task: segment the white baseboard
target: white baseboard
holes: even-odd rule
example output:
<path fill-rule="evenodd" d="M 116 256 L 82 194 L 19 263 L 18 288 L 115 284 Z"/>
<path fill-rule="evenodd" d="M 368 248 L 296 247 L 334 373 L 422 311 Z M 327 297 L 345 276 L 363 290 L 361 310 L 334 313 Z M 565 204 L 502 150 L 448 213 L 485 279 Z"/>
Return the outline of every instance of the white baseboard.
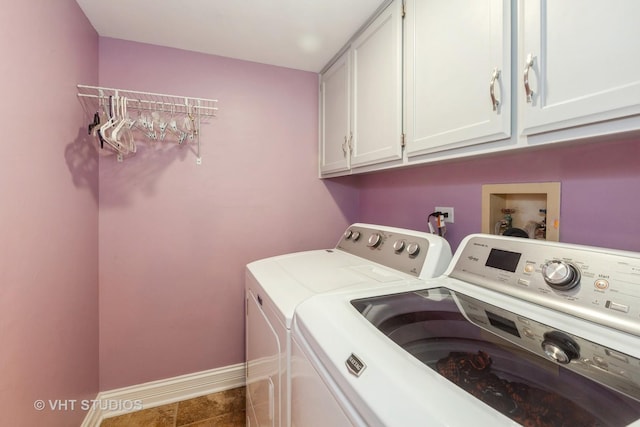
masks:
<path fill-rule="evenodd" d="M 245 363 L 235 365 L 141 384 L 98 393 L 95 402 L 88 411 L 81 427 L 98 427 L 103 419 L 142 409 L 146 409 L 176 402 L 243 386 L 245 385 Z"/>

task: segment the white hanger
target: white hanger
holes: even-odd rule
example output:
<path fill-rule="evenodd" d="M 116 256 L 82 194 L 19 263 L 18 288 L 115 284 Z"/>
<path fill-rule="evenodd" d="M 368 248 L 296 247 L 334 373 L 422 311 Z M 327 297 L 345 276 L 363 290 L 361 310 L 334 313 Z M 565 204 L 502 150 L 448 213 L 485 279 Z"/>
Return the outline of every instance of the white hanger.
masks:
<path fill-rule="evenodd" d="M 119 97 L 119 113 L 118 122 L 115 128 L 112 132 L 111 136 L 115 143 L 120 145 L 127 152 L 122 152 L 122 154 L 126 154 L 130 152 L 135 153 L 136 151 L 136 147 L 129 124 L 130 120 L 127 114 L 127 107 L 128 97 Z"/>
<path fill-rule="evenodd" d="M 116 126 L 120 124 L 118 115 L 120 104 L 120 97 L 116 96 L 109 96 L 110 116 L 108 121 L 101 127 L 99 131 L 103 141 L 113 148 L 118 154 L 127 154 L 130 150 L 119 142 L 117 140 L 114 136 L 114 131 L 116 137 L 119 130 Z"/>

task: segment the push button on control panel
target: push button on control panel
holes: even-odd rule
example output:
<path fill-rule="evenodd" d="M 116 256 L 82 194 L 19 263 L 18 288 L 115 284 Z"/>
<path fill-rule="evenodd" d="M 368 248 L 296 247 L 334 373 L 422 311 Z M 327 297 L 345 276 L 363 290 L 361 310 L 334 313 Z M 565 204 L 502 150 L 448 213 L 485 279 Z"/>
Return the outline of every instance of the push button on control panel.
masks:
<path fill-rule="evenodd" d="M 534 338 L 535 334 L 533 330 L 531 328 L 527 327 L 524 327 L 522 331 L 523 335 L 529 338 Z"/>
<path fill-rule="evenodd" d="M 629 363 L 629 360 L 627 356 L 623 354 L 615 352 L 615 351 L 609 349 L 605 349 L 605 354 L 613 358 L 625 363 Z"/>
<path fill-rule="evenodd" d="M 605 303 L 605 307 L 615 311 L 626 313 L 628 313 L 629 309 L 629 306 L 611 301 L 610 300 Z"/>

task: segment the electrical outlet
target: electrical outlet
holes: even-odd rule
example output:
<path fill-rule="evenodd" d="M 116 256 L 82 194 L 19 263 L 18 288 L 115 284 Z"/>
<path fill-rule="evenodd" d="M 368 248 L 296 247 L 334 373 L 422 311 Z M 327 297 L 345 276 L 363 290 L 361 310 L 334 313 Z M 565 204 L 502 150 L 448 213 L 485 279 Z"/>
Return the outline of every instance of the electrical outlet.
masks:
<path fill-rule="evenodd" d="M 452 207 L 435 207 L 435 211 L 437 211 L 448 214 L 444 221 L 446 223 L 454 223 L 454 208 Z"/>

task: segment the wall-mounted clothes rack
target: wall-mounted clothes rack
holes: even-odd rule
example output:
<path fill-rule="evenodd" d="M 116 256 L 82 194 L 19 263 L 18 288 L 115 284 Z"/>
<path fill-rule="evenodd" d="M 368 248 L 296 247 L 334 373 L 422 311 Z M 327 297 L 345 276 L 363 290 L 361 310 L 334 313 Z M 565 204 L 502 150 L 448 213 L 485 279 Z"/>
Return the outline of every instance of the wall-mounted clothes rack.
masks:
<path fill-rule="evenodd" d="M 97 136 L 101 148 L 115 151 L 118 161 L 123 161 L 124 156 L 134 154 L 136 150 L 136 141 L 145 138 L 152 143 L 159 141 L 172 141 L 181 145 L 193 141 L 197 148 L 197 164 L 201 164 L 200 145 L 200 125 L 211 117 L 215 117 L 218 110 L 217 100 L 136 91 L 84 85 L 77 85 L 79 97 L 86 112 L 93 116 L 93 120 L 88 126 L 88 133 Z"/>

